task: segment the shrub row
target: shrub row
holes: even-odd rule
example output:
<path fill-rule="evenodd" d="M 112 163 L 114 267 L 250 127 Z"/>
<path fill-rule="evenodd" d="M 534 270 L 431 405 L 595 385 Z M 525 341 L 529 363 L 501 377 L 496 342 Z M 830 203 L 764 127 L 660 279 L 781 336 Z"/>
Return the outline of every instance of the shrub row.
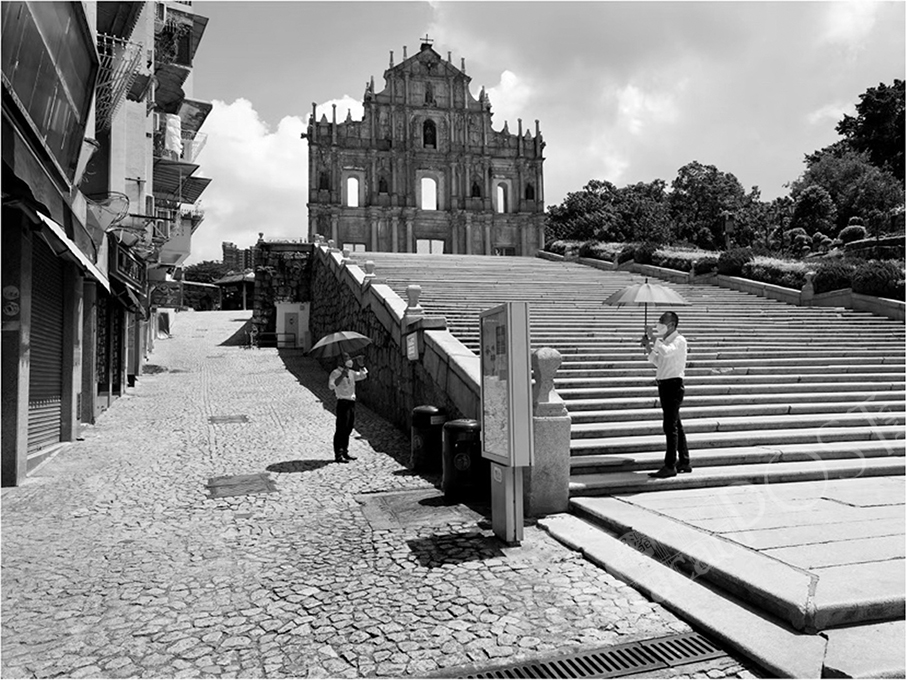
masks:
<path fill-rule="evenodd" d="M 886 260 L 852 261 L 826 260 L 817 265 L 797 260 L 791 261 L 755 255 L 751 248 L 736 248 L 723 252 L 717 257 L 694 250 L 663 250 L 652 244 L 625 244 L 590 241 L 586 242 L 561 240 L 550 244 L 546 250 L 562 255 L 572 251 L 580 256 L 614 262 L 619 264 L 632 260 L 640 264 L 647 264 L 700 275 L 715 272 L 794 289 L 803 288 L 808 270 L 814 271 L 813 283 L 815 294 L 850 288 L 856 293 L 899 300 L 905 300 L 905 276 L 903 263 Z"/>

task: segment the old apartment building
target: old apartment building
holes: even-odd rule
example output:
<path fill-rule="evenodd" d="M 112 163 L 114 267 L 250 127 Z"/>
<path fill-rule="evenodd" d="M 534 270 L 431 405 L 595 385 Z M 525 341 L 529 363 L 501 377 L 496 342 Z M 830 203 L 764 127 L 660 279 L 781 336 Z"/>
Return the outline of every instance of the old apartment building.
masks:
<path fill-rule="evenodd" d="M 506 123 L 499 132 L 492 128 L 492 107 L 483 87 L 477 100 L 471 93 L 463 59 L 458 69 L 451 62 L 450 52 L 444 61 L 425 38 L 418 53 L 395 65 L 392 51 L 384 89 L 376 93 L 373 77 L 365 88 L 363 120 L 336 121 L 336 105 L 331 120 L 316 117 L 314 104 L 306 135 L 309 146 L 308 240 L 319 234 L 350 250 L 532 256 L 544 243 L 543 140 L 536 120 L 534 135 L 519 120 L 516 134 L 510 132 Z"/>

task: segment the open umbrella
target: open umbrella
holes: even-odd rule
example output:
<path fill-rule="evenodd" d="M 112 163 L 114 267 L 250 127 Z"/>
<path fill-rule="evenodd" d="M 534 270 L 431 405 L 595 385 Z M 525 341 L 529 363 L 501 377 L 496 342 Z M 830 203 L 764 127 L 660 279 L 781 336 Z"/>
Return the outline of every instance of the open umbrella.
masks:
<path fill-rule="evenodd" d="M 339 331 L 325 336 L 314 345 L 309 352 L 312 357 L 325 359 L 337 357 L 345 352 L 351 354 L 355 353 L 371 344 L 371 340 L 367 337 L 356 332 L 350 331 Z"/>
<path fill-rule="evenodd" d="M 672 289 L 662 284 L 650 284 L 646 278 L 644 283 L 631 285 L 614 293 L 605 300 L 603 304 L 615 306 L 630 305 L 644 305 L 644 326 L 647 326 L 647 307 L 649 303 L 668 306 L 675 305 L 687 306 L 691 304 L 678 293 Z"/>

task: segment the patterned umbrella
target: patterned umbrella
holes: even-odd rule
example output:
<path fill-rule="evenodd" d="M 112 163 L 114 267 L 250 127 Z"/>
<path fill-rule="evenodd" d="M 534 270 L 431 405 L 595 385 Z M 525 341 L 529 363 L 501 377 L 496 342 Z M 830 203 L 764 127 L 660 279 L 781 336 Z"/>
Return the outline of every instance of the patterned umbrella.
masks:
<path fill-rule="evenodd" d="M 607 298 L 603 303 L 611 306 L 634 305 L 644 305 L 644 326 L 647 326 L 647 307 L 649 303 L 668 306 L 675 305 L 687 306 L 691 304 L 673 289 L 661 284 L 650 284 L 646 278 L 644 284 L 634 284 L 618 291 Z"/>
<path fill-rule="evenodd" d="M 326 335 L 313 346 L 309 352 L 310 355 L 316 358 L 333 358 L 341 355 L 345 352 L 351 354 L 355 353 L 364 348 L 372 342 L 369 338 L 356 332 L 350 331 L 341 331 Z"/>

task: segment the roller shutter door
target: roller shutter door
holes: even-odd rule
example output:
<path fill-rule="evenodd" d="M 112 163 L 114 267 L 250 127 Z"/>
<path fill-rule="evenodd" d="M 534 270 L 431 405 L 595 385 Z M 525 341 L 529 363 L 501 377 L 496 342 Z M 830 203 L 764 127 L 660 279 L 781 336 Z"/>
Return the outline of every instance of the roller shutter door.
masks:
<path fill-rule="evenodd" d="M 62 263 L 42 240 L 36 239 L 33 246 L 32 280 L 31 349 L 29 380 L 28 453 L 32 453 L 61 440 L 63 375 L 63 276 Z"/>

